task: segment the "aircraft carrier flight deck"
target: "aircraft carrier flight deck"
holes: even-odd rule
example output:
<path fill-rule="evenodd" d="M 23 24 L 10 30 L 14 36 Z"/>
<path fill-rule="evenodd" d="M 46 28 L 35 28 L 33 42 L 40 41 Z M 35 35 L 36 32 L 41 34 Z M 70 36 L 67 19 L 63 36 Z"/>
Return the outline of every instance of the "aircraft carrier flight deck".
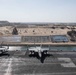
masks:
<path fill-rule="evenodd" d="M 0 55 L 0 75 L 76 75 L 76 52 L 49 52 L 49 54 L 43 57 L 42 61 L 38 58 L 34 56 L 27 56 L 29 55 L 28 53 L 30 52 L 26 51 L 9 51 L 9 52 L 3 55 Z M 43 64 L 42 62 L 43 60 Z"/>

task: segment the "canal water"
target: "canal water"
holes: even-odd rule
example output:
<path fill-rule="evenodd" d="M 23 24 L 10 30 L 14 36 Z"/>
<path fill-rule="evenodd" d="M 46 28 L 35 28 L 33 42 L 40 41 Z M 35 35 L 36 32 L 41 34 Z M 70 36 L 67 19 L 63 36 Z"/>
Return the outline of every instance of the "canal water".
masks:
<path fill-rule="evenodd" d="M 50 51 L 76 51 L 76 46 L 47 46 L 45 47 L 44 45 L 42 48 L 49 48 Z M 12 51 L 12 50 L 28 50 L 30 47 L 32 47 L 32 46 L 29 46 L 27 47 L 27 46 L 9 46 L 9 49 L 7 50 Z M 3 47 L 7 47 L 7 46 L 3 46 Z M 34 46 L 33 46 L 34 47 Z"/>

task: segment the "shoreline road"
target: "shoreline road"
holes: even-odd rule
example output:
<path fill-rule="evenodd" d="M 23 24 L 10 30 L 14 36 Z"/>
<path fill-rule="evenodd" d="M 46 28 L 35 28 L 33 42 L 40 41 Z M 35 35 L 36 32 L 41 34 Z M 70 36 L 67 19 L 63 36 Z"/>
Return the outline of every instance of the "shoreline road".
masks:
<path fill-rule="evenodd" d="M 10 52 L 10 56 L 5 55 L 1 55 L 0 58 L 0 75 L 76 75 L 76 52 L 49 52 L 50 56 L 45 57 L 44 63 L 41 63 L 39 58 L 38 60 L 38 58 L 33 56 L 34 57 L 29 57 L 28 55 L 28 51 L 24 52 L 26 51 L 10 51 L 9 54 Z"/>

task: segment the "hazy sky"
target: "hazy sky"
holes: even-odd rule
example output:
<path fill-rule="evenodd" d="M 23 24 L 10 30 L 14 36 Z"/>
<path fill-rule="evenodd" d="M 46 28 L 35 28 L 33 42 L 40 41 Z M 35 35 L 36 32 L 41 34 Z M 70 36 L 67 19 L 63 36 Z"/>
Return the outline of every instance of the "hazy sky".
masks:
<path fill-rule="evenodd" d="M 76 22 L 76 0 L 0 0 L 0 20 L 7 20 L 11 22 Z"/>

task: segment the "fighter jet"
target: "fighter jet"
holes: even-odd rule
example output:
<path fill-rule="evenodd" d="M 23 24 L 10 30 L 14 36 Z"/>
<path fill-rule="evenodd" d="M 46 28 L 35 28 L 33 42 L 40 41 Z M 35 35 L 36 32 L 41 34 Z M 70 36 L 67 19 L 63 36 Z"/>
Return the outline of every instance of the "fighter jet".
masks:
<path fill-rule="evenodd" d="M 44 54 L 48 54 L 48 52 L 49 48 L 42 48 L 41 46 L 37 46 L 35 47 L 30 47 L 29 50 L 29 55 L 37 55 L 37 53 L 39 57 L 40 57 L 41 59 Z"/>
<path fill-rule="evenodd" d="M 8 52 L 9 47 L 0 47 L 0 54 L 4 54 L 4 53 Z"/>

